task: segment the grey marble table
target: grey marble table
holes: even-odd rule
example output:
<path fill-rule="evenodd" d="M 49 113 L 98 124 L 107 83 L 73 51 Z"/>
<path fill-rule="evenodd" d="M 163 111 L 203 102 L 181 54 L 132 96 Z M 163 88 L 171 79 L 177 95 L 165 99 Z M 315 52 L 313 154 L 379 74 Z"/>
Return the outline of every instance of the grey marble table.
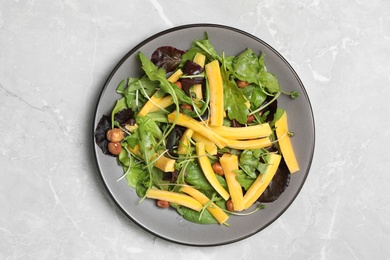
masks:
<path fill-rule="evenodd" d="M 68 1 L 1 0 L 0 6 L 0 259 L 275 259 L 390 259 L 390 154 L 390 2 L 383 0 L 363 1 L 329 0 L 305 1 L 229 1 L 163 1 L 159 0 L 113 1 Z M 111 70 L 126 52 L 146 38 L 162 30 L 189 23 L 213 23 L 231 26 L 248 32 L 264 40 L 281 53 L 291 64 L 300 76 L 311 99 L 316 123 L 316 151 L 310 174 L 300 194 L 289 209 L 276 221 L 262 232 L 236 243 L 215 247 L 191 247 L 171 243 L 149 234 L 128 219 L 109 198 L 98 175 L 92 154 L 91 127 L 94 106 L 102 86 Z"/>

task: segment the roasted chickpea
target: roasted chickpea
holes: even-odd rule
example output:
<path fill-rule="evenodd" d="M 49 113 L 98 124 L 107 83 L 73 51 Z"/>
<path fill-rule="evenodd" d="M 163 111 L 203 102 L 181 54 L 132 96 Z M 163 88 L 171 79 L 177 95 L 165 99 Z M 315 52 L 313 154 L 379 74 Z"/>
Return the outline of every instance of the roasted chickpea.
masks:
<path fill-rule="evenodd" d="M 231 199 L 230 199 L 226 201 L 226 207 L 228 211 L 233 212 L 234 212 L 234 207 L 233 203 Z"/>
<path fill-rule="evenodd" d="M 247 123 L 251 123 L 255 120 L 255 116 L 252 114 L 248 116 L 247 119 Z"/>
<path fill-rule="evenodd" d="M 108 145 L 108 149 L 111 154 L 115 155 L 119 155 L 121 153 L 122 149 L 122 147 L 120 143 L 118 142 L 109 142 Z"/>
<path fill-rule="evenodd" d="M 170 205 L 168 201 L 162 200 L 157 200 L 157 206 L 161 208 L 168 208 Z"/>
<path fill-rule="evenodd" d="M 180 81 L 176 81 L 174 84 L 180 89 L 182 89 L 182 83 Z"/>
<path fill-rule="evenodd" d="M 236 82 L 238 87 L 240 88 L 244 88 L 248 86 L 249 84 L 249 83 L 244 81 L 238 80 Z"/>
<path fill-rule="evenodd" d="M 221 176 L 224 176 L 224 172 L 222 166 L 219 162 L 215 162 L 214 164 L 213 162 L 212 168 L 215 173 Z"/>
<path fill-rule="evenodd" d="M 112 142 L 119 142 L 123 139 L 124 135 L 124 134 L 122 130 L 118 128 L 113 128 L 115 129 L 110 129 L 107 133 L 107 139 Z"/>
<path fill-rule="evenodd" d="M 184 104 L 180 105 L 181 110 L 184 110 L 193 111 L 193 107 L 191 105 L 187 104 Z"/>

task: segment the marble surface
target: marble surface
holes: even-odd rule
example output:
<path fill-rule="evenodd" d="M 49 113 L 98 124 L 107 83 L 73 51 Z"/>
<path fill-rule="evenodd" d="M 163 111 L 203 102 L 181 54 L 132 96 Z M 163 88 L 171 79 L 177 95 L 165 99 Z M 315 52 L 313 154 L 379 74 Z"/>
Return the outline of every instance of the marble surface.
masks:
<path fill-rule="evenodd" d="M 340 0 L 259 1 L 255 0 L 237 1 L 228 0 L 170 1 L 152 0 L 84 1 L 66 0 L 62 1 L 2 0 L 0 6 L 0 259 L 275 259 L 390 259 L 390 214 L 389 175 L 390 113 L 390 2 L 385 0 L 354 1 Z M 310 174 L 299 196 L 288 210 L 275 222 L 263 231 L 245 240 L 225 246 L 200 248 L 173 244 L 149 234 L 127 219 L 109 198 L 98 176 L 92 153 L 91 128 L 94 106 L 101 88 L 109 73 L 124 54 L 142 40 L 162 30 L 189 23 L 218 23 L 242 29 L 264 40 L 284 55 L 300 76 L 311 99 L 316 123 L 316 151 Z"/>

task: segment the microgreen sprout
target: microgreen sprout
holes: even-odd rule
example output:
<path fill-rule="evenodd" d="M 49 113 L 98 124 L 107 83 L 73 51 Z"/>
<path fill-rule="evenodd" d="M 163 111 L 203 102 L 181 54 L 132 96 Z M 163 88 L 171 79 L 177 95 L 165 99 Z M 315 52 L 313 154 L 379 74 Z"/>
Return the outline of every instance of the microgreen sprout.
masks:
<path fill-rule="evenodd" d="M 262 209 L 265 209 L 265 204 L 259 203 L 259 204 L 253 211 L 247 212 L 233 212 L 223 209 L 225 212 L 233 215 L 240 216 L 247 216 L 252 214 Z"/>
<path fill-rule="evenodd" d="M 136 92 L 135 103 L 138 108 L 139 105 L 139 91 L 137 88 Z"/>
<path fill-rule="evenodd" d="M 198 74 L 192 75 L 183 75 L 179 77 L 181 78 L 186 78 L 190 79 L 197 78 L 205 78 L 205 73 L 203 72 Z"/>
<path fill-rule="evenodd" d="M 300 96 L 299 92 L 295 91 L 289 92 L 281 91 L 283 94 L 288 95 L 293 99 L 294 99 Z"/>
<path fill-rule="evenodd" d="M 199 216 L 199 220 L 200 220 L 205 210 L 207 210 L 208 207 L 214 207 L 214 203 L 217 199 L 216 195 L 214 192 L 211 198 L 208 202 L 204 204 Z"/>
<path fill-rule="evenodd" d="M 144 96 L 154 105 L 159 108 L 163 111 L 168 112 L 167 110 L 166 110 L 162 107 L 156 103 L 150 98 L 146 92 L 146 91 L 141 81 L 139 81 L 139 83 L 143 92 Z"/>
<path fill-rule="evenodd" d="M 280 96 L 281 92 L 277 92 L 271 100 L 262 106 L 261 106 L 257 109 L 249 113 L 249 115 L 254 114 L 256 114 L 267 107 L 272 103 Z"/>

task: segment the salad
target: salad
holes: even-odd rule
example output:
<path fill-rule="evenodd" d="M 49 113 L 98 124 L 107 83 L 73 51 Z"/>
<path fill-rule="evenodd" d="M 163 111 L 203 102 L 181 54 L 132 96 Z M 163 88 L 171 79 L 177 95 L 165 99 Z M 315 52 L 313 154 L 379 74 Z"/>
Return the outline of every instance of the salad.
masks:
<path fill-rule="evenodd" d="M 171 46 L 163 46 L 155 50 L 150 59 L 141 52 L 137 55 L 144 74 L 140 77 L 130 77 L 121 81 L 116 90 L 121 96 L 113 106 L 111 114 L 102 116 L 95 130 L 95 141 L 104 154 L 115 157 L 123 170 L 123 175 L 119 180 L 127 181 L 128 185 L 135 189 L 141 203 L 145 199 L 154 199 L 159 208 L 173 208 L 186 220 L 203 224 L 212 224 L 217 223 L 227 225 L 230 215 L 246 216 L 264 208 L 265 204 L 276 200 L 287 187 L 291 174 L 298 172 L 299 168 L 290 139 L 294 134 L 288 128 L 287 111 L 277 105 L 279 95 L 288 95 L 293 99 L 300 95 L 296 92 L 288 93 L 282 90 L 275 75 L 267 71 L 263 53 L 257 54 L 249 48 L 244 50 L 236 56 L 228 56 L 223 53 L 217 53 L 206 32 L 202 40 L 195 39 L 188 50 L 184 51 Z"/>

